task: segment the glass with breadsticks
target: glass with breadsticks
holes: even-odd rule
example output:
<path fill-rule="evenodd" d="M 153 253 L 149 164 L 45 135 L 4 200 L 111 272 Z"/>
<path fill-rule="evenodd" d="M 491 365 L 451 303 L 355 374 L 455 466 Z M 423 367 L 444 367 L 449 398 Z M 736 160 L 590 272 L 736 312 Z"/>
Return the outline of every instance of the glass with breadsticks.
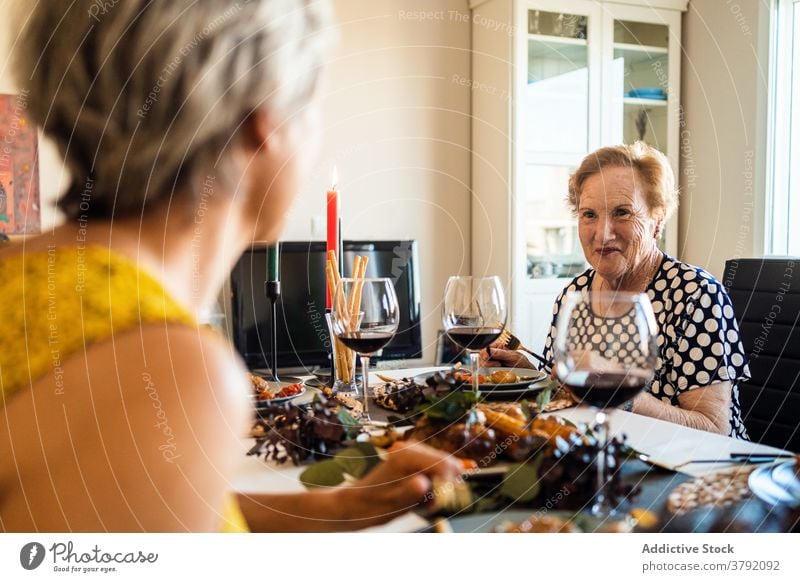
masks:
<path fill-rule="evenodd" d="M 354 269 L 356 276 L 352 278 L 342 278 L 338 283 L 333 298 L 331 317 L 335 336 L 343 345 L 359 354 L 362 366 L 362 385 L 361 396 L 363 400 L 362 420 L 369 421 L 369 364 L 370 358 L 389 343 L 396 333 L 399 322 L 399 306 L 393 282 L 388 278 L 366 278 L 366 257 L 357 257 Z"/>

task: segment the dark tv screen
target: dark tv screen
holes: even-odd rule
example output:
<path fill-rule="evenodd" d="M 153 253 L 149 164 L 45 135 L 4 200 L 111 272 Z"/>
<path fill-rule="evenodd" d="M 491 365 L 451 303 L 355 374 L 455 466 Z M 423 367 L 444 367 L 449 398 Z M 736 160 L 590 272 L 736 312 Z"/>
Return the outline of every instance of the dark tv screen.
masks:
<path fill-rule="evenodd" d="M 329 367 L 330 338 L 325 318 L 326 308 L 325 271 L 326 251 L 325 242 L 281 242 L 280 263 L 281 296 L 277 304 L 277 352 L 279 368 L 298 368 Z M 417 241 L 343 241 L 344 273 L 350 275 L 356 254 L 369 256 L 366 277 L 391 277 L 394 281 L 400 307 L 400 322 L 396 336 L 375 360 L 389 360 L 418 358 L 422 357 Z M 271 349 L 270 323 L 272 316 L 265 290 L 266 272 L 266 246 L 256 246 L 245 252 L 232 271 L 231 278 L 234 344 L 250 369 L 269 368 Z"/>

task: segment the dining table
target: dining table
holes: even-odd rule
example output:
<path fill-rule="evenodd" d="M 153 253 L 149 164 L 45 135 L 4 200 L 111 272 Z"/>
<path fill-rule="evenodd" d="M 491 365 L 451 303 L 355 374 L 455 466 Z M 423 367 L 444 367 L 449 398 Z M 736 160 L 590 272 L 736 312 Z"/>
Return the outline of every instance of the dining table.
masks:
<path fill-rule="evenodd" d="M 737 531 L 769 532 L 796 531 L 800 517 L 797 512 L 769 504 L 754 496 L 749 496 L 736 503 L 724 507 L 712 506 L 682 515 L 672 515 L 666 508 L 669 494 L 682 484 L 722 474 L 745 464 L 729 460 L 731 452 L 766 456 L 790 454 L 782 449 L 712 433 L 644 416 L 617 408 L 609 412 L 611 436 L 625 436 L 626 443 L 638 453 L 625 463 L 621 472 L 625 481 L 636 487 L 636 497 L 624 501 L 630 506 L 646 509 L 660 517 L 656 531 L 680 532 Z M 289 462 L 279 464 L 248 453 L 254 445 L 253 437 L 243 436 L 237 455 L 239 459 L 231 484 L 234 491 L 246 494 L 302 492 L 304 488 L 299 476 L 307 465 L 296 466 Z M 362 530 L 369 532 L 419 532 L 430 530 L 431 522 L 420 514 L 408 513 L 383 525 Z M 384 381 L 376 376 L 399 379 L 417 377 L 450 368 L 423 367 L 376 371 L 370 374 L 370 387 Z M 549 413 L 577 425 L 591 425 L 596 413 L 589 408 L 578 406 Z M 307 387 L 305 393 L 292 402 L 297 405 L 310 403 L 319 388 Z M 392 413 L 379 408 L 373 403 L 369 406 L 372 420 L 384 420 Z"/>

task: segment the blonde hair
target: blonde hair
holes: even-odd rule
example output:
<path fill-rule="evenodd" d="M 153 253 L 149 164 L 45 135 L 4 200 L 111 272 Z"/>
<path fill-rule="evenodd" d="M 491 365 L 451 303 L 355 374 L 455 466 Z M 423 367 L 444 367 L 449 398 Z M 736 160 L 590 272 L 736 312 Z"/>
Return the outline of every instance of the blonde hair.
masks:
<path fill-rule="evenodd" d="M 194 0 L 190 2 L 141 0 L 40 0 L 27 18 L 15 52 L 18 85 L 30 92 L 30 116 L 55 140 L 72 175 L 72 186 L 57 203 L 69 217 L 137 215 L 169 199 L 174 191 L 192 191 L 211 167 L 224 174 L 225 151 L 237 142 L 240 124 L 258 107 L 287 116 L 308 104 L 314 93 L 327 44 L 325 31 L 329 16 L 328 0 Z"/>
<path fill-rule="evenodd" d="M 655 217 L 657 212 L 661 211 L 663 220 L 667 220 L 677 208 L 678 198 L 673 171 L 666 156 L 656 149 L 639 140 L 630 145 L 623 145 L 603 147 L 585 157 L 577 169 L 570 177 L 567 201 L 574 214 L 578 211 L 580 194 L 584 184 L 589 177 L 598 173 L 604 168 L 611 167 L 635 168 L 644 187 L 644 194 L 651 216 Z"/>

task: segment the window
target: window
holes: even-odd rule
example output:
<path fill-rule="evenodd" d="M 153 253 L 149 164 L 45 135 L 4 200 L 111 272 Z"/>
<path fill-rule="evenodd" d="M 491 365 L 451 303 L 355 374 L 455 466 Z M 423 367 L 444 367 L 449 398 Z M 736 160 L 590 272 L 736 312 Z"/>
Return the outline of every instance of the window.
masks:
<path fill-rule="evenodd" d="M 774 60 L 772 95 L 770 118 L 771 135 L 770 146 L 771 187 L 767 187 L 766 237 L 768 252 L 779 255 L 800 255 L 800 230 L 797 226 L 800 221 L 800 0 L 776 0 L 777 10 L 773 28 L 772 49 Z"/>

